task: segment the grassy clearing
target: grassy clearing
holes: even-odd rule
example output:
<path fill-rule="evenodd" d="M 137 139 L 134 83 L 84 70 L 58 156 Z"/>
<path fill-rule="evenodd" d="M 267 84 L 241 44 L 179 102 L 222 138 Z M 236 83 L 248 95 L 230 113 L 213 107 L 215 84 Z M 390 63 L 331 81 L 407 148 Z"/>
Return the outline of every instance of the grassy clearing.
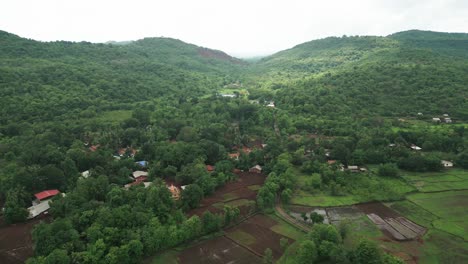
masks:
<path fill-rule="evenodd" d="M 318 194 L 314 195 L 303 191 L 297 191 L 295 196 L 291 200 L 291 204 L 299 205 L 312 206 L 326 207 L 331 206 L 337 206 L 352 205 L 360 202 L 356 197 L 352 196 L 332 196 L 324 194 Z"/>
<path fill-rule="evenodd" d="M 274 232 L 284 236 L 292 239 L 295 240 L 301 239 L 305 234 L 299 230 L 283 220 L 279 217 L 273 214 L 270 214 L 267 216 L 273 219 L 278 223 L 270 228 L 273 232 Z"/>
<path fill-rule="evenodd" d="M 468 204 L 468 191 L 447 191 L 449 192 L 433 193 L 419 193 L 408 196 L 408 200 L 414 203 L 435 215 L 439 218 L 432 221 L 433 227 L 462 238 L 468 241 L 468 224 L 466 221 L 466 207 Z"/>
<path fill-rule="evenodd" d="M 247 187 L 249 189 L 255 191 L 259 190 L 261 187 L 261 185 L 251 185 Z"/>
<path fill-rule="evenodd" d="M 421 255 L 419 259 L 419 263 L 468 263 L 468 244 L 459 238 L 456 237 L 445 232 L 439 231 L 436 229 L 430 229 L 428 233 L 424 237 L 424 245 L 420 248 L 421 252 Z"/>
<path fill-rule="evenodd" d="M 253 244 L 256 242 L 256 238 L 250 234 L 247 233 L 241 230 L 238 229 L 234 231 L 227 234 L 227 236 L 239 243 L 243 245 L 248 246 Z"/>
<path fill-rule="evenodd" d="M 223 195 L 223 201 L 225 202 L 236 199 L 237 198 L 239 198 L 237 194 L 230 192 L 232 193 L 227 193 Z"/>

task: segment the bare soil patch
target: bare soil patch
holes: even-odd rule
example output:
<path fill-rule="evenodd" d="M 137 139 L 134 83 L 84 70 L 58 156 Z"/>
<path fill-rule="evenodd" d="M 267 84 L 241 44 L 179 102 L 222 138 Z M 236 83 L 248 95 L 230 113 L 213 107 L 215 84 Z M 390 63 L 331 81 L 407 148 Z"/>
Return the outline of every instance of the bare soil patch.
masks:
<path fill-rule="evenodd" d="M 226 183 L 225 185 L 218 189 L 211 195 L 204 198 L 201 202 L 199 207 L 195 209 L 191 210 L 187 213 L 189 216 L 196 215 L 200 216 L 207 210 L 213 213 L 221 213 L 224 211 L 219 208 L 219 203 L 224 203 L 237 200 L 244 199 L 255 201 L 256 199 L 257 190 L 253 190 L 248 186 L 257 185 L 263 185 L 266 175 L 257 173 L 241 172 L 237 174 L 238 178 L 234 181 Z M 241 213 L 241 217 L 249 214 L 252 209 L 248 206 L 243 205 L 239 207 Z M 213 205 L 218 203 L 218 208 Z"/>
<path fill-rule="evenodd" d="M 39 219 L 32 220 L 22 223 L 6 226 L 0 227 L 0 263 L 5 264 L 11 264 L 24 263 L 29 258 L 33 256 L 33 246 L 32 237 L 31 233 L 35 225 L 42 221 L 50 221 L 50 216 L 46 216 Z"/>
<path fill-rule="evenodd" d="M 263 255 L 266 249 L 270 248 L 272 251 L 274 259 L 279 259 L 283 253 L 283 251 L 280 246 L 280 242 L 281 238 L 287 238 L 290 244 L 294 241 L 271 230 L 270 228 L 278 224 L 275 220 L 263 215 L 255 215 L 239 225 L 232 228 L 226 230 L 226 236 L 234 240 L 236 240 L 236 232 L 241 232 L 246 233 L 250 235 L 255 238 L 255 241 L 249 241 L 249 245 L 244 245 L 259 255 Z M 242 241 L 236 241 L 240 244 L 242 244 Z"/>
<path fill-rule="evenodd" d="M 216 238 L 201 242 L 201 243 L 183 250 L 179 255 L 179 263 L 196 264 L 201 263 L 206 264 L 237 263 L 241 264 L 258 263 L 262 260 L 257 256 L 246 249 L 235 243 L 223 236 Z"/>

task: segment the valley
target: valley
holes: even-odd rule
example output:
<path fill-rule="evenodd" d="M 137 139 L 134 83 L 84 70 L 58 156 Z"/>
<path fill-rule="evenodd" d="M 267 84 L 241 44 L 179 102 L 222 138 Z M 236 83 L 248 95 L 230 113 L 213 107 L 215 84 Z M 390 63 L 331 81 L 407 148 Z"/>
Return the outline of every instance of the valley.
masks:
<path fill-rule="evenodd" d="M 0 263 L 252 263 L 262 261 L 266 263 L 461 263 L 468 261 L 468 233 L 466 203 L 468 196 L 468 35 L 411 30 L 384 36 L 331 37 L 308 42 L 251 62 L 232 57 L 224 52 L 201 47 L 170 38 L 150 38 L 122 43 L 96 44 L 84 42 L 39 42 L 0 31 L 0 204 L 2 208 L 0 234 Z M 32 208 L 43 203 L 48 205 L 37 217 Z M 38 198 L 43 191 L 54 193 L 49 198 Z"/>

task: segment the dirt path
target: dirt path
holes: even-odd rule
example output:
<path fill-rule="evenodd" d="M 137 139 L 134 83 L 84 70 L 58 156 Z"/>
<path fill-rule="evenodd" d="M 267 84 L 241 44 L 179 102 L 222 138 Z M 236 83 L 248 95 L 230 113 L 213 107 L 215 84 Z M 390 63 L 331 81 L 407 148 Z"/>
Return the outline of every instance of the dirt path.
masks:
<path fill-rule="evenodd" d="M 306 233 L 307 233 L 312 229 L 309 226 L 298 221 L 286 213 L 282 207 L 279 198 L 277 198 L 276 201 L 275 207 L 275 211 L 279 213 L 280 218 L 293 225 L 302 231 Z"/>

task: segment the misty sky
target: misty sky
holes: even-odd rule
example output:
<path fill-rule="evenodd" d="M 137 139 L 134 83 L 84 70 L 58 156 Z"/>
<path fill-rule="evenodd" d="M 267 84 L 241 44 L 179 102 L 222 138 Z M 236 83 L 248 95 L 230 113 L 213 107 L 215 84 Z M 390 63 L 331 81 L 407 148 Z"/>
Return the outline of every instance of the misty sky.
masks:
<path fill-rule="evenodd" d="M 202 46 L 222 50 L 234 56 L 243 57 L 269 54 L 310 40 L 330 36 L 355 35 L 386 35 L 403 30 L 414 29 L 454 32 L 468 32 L 468 0 L 365 0 L 359 1 L 347 0 L 287 0 L 283 1 L 269 0 L 233 0 L 229 1 L 217 0 L 170 0 L 166 1 L 154 0 L 25 0 L 0 0 L 0 29 L 25 37 L 45 41 L 59 40 L 101 42 L 112 40 L 119 41 L 140 39 L 144 37 L 171 37 Z"/>

